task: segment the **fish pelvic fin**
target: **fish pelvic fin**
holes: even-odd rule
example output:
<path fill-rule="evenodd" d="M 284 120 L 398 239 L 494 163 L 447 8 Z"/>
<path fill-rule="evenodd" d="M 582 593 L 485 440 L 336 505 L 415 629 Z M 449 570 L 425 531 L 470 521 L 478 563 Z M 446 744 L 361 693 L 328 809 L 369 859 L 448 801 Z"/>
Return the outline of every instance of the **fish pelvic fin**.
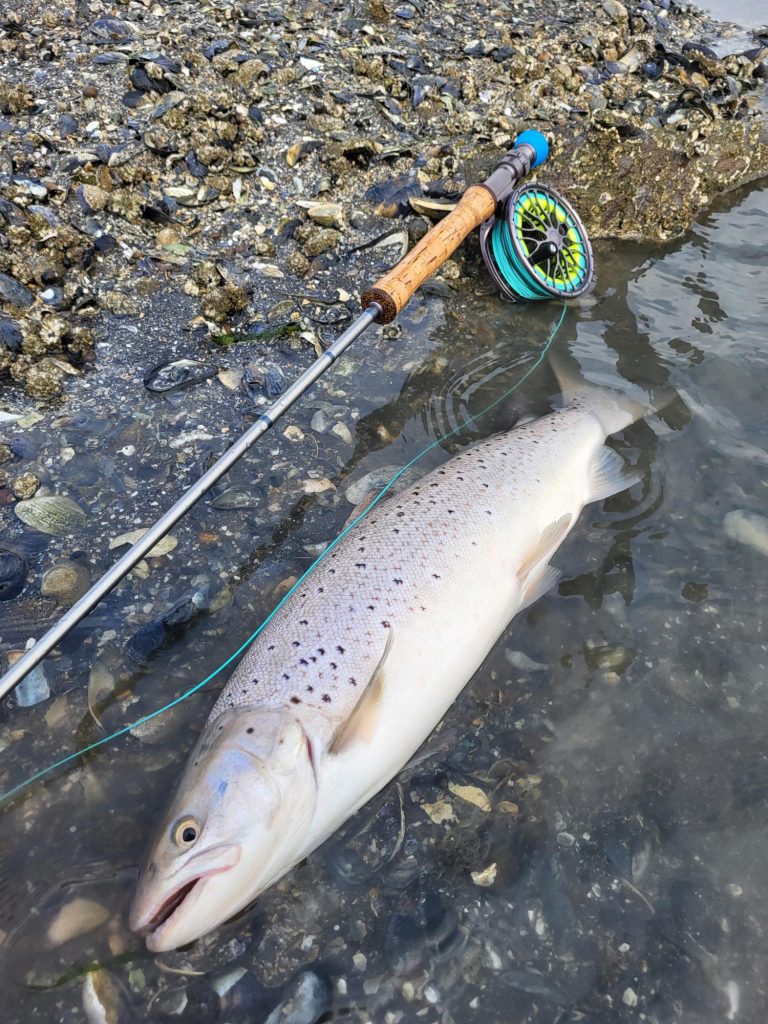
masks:
<path fill-rule="evenodd" d="M 353 743 L 359 741 L 365 742 L 370 739 L 374 731 L 385 680 L 384 668 L 392 648 L 394 637 L 394 629 L 390 626 L 384 650 L 363 692 L 346 721 L 339 727 L 329 747 L 329 754 L 341 754 Z"/>
<path fill-rule="evenodd" d="M 662 394 L 658 400 L 652 401 L 646 395 L 641 403 L 613 387 L 599 386 L 588 381 L 558 354 L 550 353 L 550 362 L 560 387 L 564 406 L 569 407 L 579 406 L 595 416 L 607 436 L 622 430 L 631 424 L 664 407 L 671 400 L 672 394 Z"/>
<path fill-rule="evenodd" d="M 590 470 L 589 488 L 586 503 L 602 500 L 629 488 L 642 479 L 641 475 L 627 470 L 623 461 L 617 453 L 605 446 L 601 446 L 595 454 Z"/>

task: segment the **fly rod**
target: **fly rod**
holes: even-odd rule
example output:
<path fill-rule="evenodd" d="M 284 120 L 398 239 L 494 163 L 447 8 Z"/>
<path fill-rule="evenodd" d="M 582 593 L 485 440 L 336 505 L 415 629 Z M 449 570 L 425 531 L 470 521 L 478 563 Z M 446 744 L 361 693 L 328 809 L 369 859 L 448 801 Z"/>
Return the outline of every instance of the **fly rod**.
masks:
<path fill-rule="evenodd" d="M 524 131 L 485 182 L 469 186 L 453 211 L 433 227 L 402 260 L 361 296 L 362 313 L 285 392 L 219 458 L 79 600 L 0 678 L 0 700 L 8 694 L 135 566 L 170 531 L 203 495 L 284 415 L 372 323 L 387 324 L 394 320 L 421 285 L 441 267 L 472 231 L 481 226 L 481 250 L 484 261 L 504 297 L 513 301 L 576 297 L 590 286 L 592 278 L 592 255 L 585 231 L 574 210 L 563 197 L 541 184 L 518 189 L 519 181 L 548 158 L 548 141 L 538 131 Z"/>

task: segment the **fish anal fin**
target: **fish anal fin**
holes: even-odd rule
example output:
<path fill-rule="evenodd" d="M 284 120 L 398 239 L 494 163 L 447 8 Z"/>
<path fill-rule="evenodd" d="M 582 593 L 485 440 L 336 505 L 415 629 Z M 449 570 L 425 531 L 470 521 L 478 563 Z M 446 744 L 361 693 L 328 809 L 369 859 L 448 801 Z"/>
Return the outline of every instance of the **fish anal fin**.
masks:
<path fill-rule="evenodd" d="M 341 754 L 354 742 L 366 742 L 370 740 L 375 729 L 381 697 L 384 689 L 385 675 L 384 668 L 392 647 L 395 630 L 390 626 L 384 650 L 370 679 L 351 713 L 335 734 L 329 748 L 330 754 Z"/>
<path fill-rule="evenodd" d="M 618 454 L 606 446 L 602 446 L 598 450 L 592 463 L 588 497 L 586 503 L 602 500 L 626 489 L 636 483 L 641 478 L 637 475 L 627 471 L 624 462 Z"/>
<path fill-rule="evenodd" d="M 522 596 L 521 610 L 528 607 L 556 586 L 562 575 L 561 571 L 547 564 L 540 569 L 534 572 L 526 581 Z"/>
<path fill-rule="evenodd" d="M 559 545 L 569 530 L 573 517 L 569 514 L 565 514 L 544 528 L 540 534 L 538 539 L 523 561 L 520 565 L 517 573 L 522 583 L 526 586 L 529 577 L 536 572 L 541 563 L 547 562 Z"/>

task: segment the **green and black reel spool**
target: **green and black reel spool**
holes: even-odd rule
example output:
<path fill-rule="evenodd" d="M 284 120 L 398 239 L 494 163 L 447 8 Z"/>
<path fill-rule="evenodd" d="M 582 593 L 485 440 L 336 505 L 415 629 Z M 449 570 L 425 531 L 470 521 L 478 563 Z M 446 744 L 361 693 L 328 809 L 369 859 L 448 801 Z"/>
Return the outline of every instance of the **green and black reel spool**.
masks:
<path fill-rule="evenodd" d="M 500 206 L 497 214 L 482 224 L 480 230 L 480 246 L 484 262 L 503 298 L 513 302 L 526 302 L 557 298 L 568 300 L 584 294 L 592 286 L 594 274 L 593 254 L 586 230 L 572 205 L 554 189 L 540 183 L 527 183 L 516 188 Z"/>

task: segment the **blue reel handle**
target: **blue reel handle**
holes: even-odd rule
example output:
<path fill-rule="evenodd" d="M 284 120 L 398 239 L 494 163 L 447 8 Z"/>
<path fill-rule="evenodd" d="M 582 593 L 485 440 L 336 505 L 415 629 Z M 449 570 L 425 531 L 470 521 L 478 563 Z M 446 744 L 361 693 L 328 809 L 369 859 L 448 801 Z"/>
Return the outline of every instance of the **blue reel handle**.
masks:
<path fill-rule="evenodd" d="M 526 130 L 517 137 L 511 150 L 509 150 L 483 185 L 494 197 L 498 205 L 503 203 L 514 190 L 522 179 L 534 168 L 542 164 L 548 158 L 549 148 L 547 140 L 543 134 L 535 130 Z"/>
<path fill-rule="evenodd" d="M 546 161 L 549 155 L 549 145 L 547 139 L 541 132 L 534 130 L 526 130 L 515 139 L 514 148 L 524 145 L 528 145 L 534 150 L 535 156 L 534 160 L 531 165 L 531 169 L 536 168 Z"/>

